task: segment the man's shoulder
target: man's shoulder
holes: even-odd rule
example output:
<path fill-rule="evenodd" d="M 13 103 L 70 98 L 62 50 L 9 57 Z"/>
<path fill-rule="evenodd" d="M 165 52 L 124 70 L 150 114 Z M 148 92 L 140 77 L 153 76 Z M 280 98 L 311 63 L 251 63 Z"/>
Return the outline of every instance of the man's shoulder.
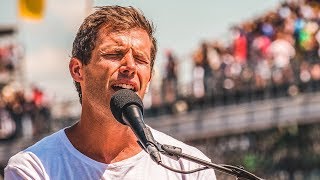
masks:
<path fill-rule="evenodd" d="M 39 160 L 40 159 L 46 156 L 50 156 L 55 153 L 57 153 L 55 151 L 61 147 L 60 143 L 61 139 L 60 137 L 63 130 L 54 133 L 50 135 L 45 137 L 39 141 L 16 154 L 9 159 L 8 165 L 18 165 L 16 164 L 22 165 L 29 164 Z"/>
<path fill-rule="evenodd" d="M 44 165 L 43 163 L 49 159 L 54 158 L 57 153 L 61 147 L 61 133 L 63 133 L 63 129 L 59 131 L 54 133 L 50 135 L 45 137 L 36 143 L 26 149 L 21 151 L 10 158 L 7 165 L 5 169 L 5 176 L 14 178 L 20 176 L 26 178 L 30 176 L 35 177 L 42 177 L 46 176 Z"/>
<path fill-rule="evenodd" d="M 59 148 L 62 140 L 63 139 L 62 137 L 64 132 L 63 128 L 62 130 L 59 130 L 59 131 L 45 137 L 31 146 L 22 151 L 27 152 L 31 152 L 37 155 L 40 155 L 44 153 L 48 154 L 48 152 Z"/>
<path fill-rule="evenodd" d="M 20 167 L 18 168 L 25 167 L 30 167 L 34 166 L 39 163 L 39 161 L 35 154 L 34 154 L 31 152 L 27 152 L 21 151 L 13 156 L 9 159 L 7 167 Z"/>
<path fill-rule="evenodd" d="M 41 162 L 36 155 L 31 152 L 25 152 L 21 151 L 15 155 L 10 158 L 7 165 L 4 170 L 5 179 L 30 179 L 30 177 L 34 177 L 36 179 L 44 179 L 46 176 L 45 170 Z"/>
<path fill-rule="evenodd" d="M 211 161 L 205 154 L 198 149 L 194 147 L 172 137 L 166 134 L 153 129 L 151 129 L 152 132 L 154 136 L 154 139 L 161 144 L 163 144 L 175 146 L 181 148 L 183 153 L 186 154 L 199 158 L 204 160 Z M 191 174 L 192 178 L 190 179 L 216 179 L 215 173 L 213 169 L 207 169 L 209 170 L 201 171 L 198 173 Z M 182 158 L 180 158 L 179 161 L 179 165 L 183 164 L 183 167 L 180 167 L 181 168 L 185 170 L 189 170 L 196 169 L 201 167 L 199 164 L 192 162 Z M 179 166 L 175 166 L 173 162 L 178 162 L 176 161 L 172 161 L 169 157 L 166 162 L 166 163 L 170 163 L 171 167 L 176 167 L 176 169 L 180 169 Z"/>

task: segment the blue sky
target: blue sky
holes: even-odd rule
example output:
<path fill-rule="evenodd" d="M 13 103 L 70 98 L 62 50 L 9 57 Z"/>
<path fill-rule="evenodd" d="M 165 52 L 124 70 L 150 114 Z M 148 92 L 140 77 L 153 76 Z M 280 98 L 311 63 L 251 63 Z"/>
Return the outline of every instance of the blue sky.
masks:
<path fill-rule="evenodd" d="M 228 36 L 228 28 L 232 25 L 257 16 L 269 9 L 275 8 L 281 1 L 277 0 L 225 0 L 221 1 L 207 0 L 122 0 L 46 0 L 45 17 L 39 21 L 28 21 L 17 18 L 17 0 L 1 0 L 0 5 L 0 25 L 12 24 L 17 26 L 19 31 L 18 35 L 18 39 L 25 49 L 24 71 L 27 82 L 37 84 L 48 93 L 60 99 L 76 99 L 77 97 L 68 69 L 68 65 L 72 42 L 77 30 L 88 11 L 87 4 L 91 4 L 95 6 L 116 4 L 125 6 L 130 5 L 141 9 L 147 17 L 153 21 L 157 28 L 156 36 L 158 40 L 159 48 L 159 52 L 157 58 L 157 69 L 161 73 L 162 63 L 166 61 L 163 57 L 165 49 L 172 49 L 179 56 L 181 66 L 184 70 L 180 72 L 186 82 L 190 77 L 191 63 L 190 54 L 199 44 L 203 40 L 212 40 L 217 39 L 226 40 Z"/>

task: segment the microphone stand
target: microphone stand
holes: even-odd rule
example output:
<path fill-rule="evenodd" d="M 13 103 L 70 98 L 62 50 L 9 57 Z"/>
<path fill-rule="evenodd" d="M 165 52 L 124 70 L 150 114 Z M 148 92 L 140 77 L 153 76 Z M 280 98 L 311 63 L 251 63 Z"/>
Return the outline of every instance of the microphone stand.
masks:
<path fill-rule="evenodd" d="M 176 160 L 180 159 L 178 158 L 183 158 L 190 161 L 200 164 L 208 168 L 211 168 L 221 172 L 226 173 L 233 176 L 236 176 L 237 180 L 262 180 L 264 179 L 260 178 L 253 174 L 247 171 L 242 168 L 230 165 L 218 165 L 208 161 L 189 155 L 182 153 L 182 149 L 181 148 L 169 145 L 163 145 L 155 141 L 155 144 L 159 151 L 161 153 L 167 156 Z M 168 167 L 160 163 L 162 166 L 168 168 Z M 200 169 L 203 170 L 204 168 Z M 174 169 L 169 169 L 172 170 Z"/>

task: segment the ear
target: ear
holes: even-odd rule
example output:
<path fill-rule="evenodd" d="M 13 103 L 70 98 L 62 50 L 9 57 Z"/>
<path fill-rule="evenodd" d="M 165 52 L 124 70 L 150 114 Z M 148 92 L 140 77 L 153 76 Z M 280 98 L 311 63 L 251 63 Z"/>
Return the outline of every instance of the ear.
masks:
<path fill-rule="evenodd" d="M 70 62 L 69 63 L 69 70 L 72 77 L 74 81 L 79 82 L 82 80 L 83 80 L 83 67 L 82 63 L 79 59 L 75 58 L 71 58 Z"/>

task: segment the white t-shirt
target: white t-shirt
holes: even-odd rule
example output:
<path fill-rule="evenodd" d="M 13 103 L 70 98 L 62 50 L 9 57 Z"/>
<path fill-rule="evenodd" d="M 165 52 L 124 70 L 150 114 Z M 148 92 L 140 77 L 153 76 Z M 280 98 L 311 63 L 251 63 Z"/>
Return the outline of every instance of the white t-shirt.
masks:
<path fill-rule="evenodd" d="M 139 180 L 163 180 L 168 179 L 173 180 L 178 179 L 182 180 L 209 179 L 216 180 L 215 172 L 211 169 L 205 170 L 198 172 L 185 175 L 185 174 L 176 173 L 166 169 L 161 166 L 156 164 L 145 151 L 142 151 L 136 155 L 127 159 L 115 163 L 109 164 L 98 162 L 86 156 L 73 147 L 66 135 L 64 129 L 63 129 L 45 138 L 23 151 L 11 157 L 5 170 L 4 179 L 34 179 L 38 180 L 42 179 L 75 180 L 103 179 L 107 180 L 112 179 Z M 205 155 L 195 148 L 185 144 L 173 138 L 158 131 L 151 129 L 154 137 L 159 143 L 164 144 L 173 145 L 182 148 L 183 153 L 198 157 L 202 159 L 209 160 Z M 164 164 L 173 168 L 181 170 L 192 170 L 201 166 L 197 164 L 183 159 L 177 161 L 162 155 L 161 156 Z"/>

